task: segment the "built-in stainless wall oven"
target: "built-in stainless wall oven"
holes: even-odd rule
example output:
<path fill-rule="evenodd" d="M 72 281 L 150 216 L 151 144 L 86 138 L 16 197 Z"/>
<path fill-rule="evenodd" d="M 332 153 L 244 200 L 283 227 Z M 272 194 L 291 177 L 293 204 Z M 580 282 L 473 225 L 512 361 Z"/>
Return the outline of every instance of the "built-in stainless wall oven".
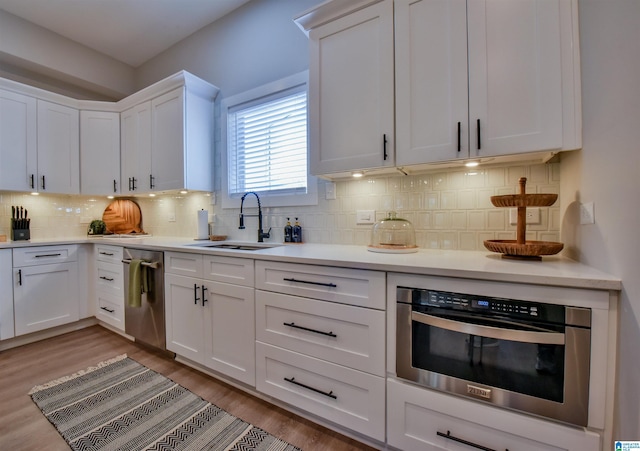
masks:
<path fill-rule="evenodd" d="M 591 323 L 591 309 L 420 288 L 397 287 L 396 371 L 398 377 L 432 388 L 576 425 L 586 426 L 588 421 Z"/>

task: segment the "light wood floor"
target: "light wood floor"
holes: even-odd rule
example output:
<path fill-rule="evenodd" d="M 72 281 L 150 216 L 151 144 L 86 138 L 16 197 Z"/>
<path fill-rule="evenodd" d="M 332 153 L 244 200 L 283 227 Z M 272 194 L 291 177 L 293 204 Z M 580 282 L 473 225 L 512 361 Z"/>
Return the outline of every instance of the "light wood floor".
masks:
<path fill-rule="evenodd" d="M 282 439 L 287 441 L 307 451 L 320 450 L 340 451 L 345 450 L 374 450 L 364 445 L 274 406 L 173 360 L 162 354 L 153 352 L 99 326 L 93 326 L 85 329 L 35 343 L 0 352 L 0 450 L 42 450 L 53 451 L 70 449 L 32 401 L 28 393 L 32 387 L 78 371 L 121 354 L 125 354 L 144 365 L 166 376 L 210 402 Z"/>

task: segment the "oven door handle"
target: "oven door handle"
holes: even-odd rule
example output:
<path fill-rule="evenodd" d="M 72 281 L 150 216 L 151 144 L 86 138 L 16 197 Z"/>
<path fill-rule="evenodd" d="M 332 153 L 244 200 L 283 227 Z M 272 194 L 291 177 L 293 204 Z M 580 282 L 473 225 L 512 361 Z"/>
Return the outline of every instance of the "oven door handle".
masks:
<path fill-rule="evenodd" d="M 411 313 L 411 319 L 424 324 L 452 331 L 491 338 L 500 339 L 537 344 L 544 344 L 565 345 L 565 334 L 557 332 L 540 332 L 509 329 L 498 327 L 473 324 L 448 319 L 413 311 Z"/>

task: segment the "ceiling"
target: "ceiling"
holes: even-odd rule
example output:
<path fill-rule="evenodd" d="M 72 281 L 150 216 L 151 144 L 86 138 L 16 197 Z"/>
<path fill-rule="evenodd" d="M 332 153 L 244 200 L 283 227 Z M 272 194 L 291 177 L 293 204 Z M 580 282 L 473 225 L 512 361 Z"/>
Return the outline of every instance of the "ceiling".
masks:
<path fill-rule="evenodd" d="M 191 34 L 251 0 L 0 0 L 0 9 L 75 41 L 133 67 L 137 67 Z"/>

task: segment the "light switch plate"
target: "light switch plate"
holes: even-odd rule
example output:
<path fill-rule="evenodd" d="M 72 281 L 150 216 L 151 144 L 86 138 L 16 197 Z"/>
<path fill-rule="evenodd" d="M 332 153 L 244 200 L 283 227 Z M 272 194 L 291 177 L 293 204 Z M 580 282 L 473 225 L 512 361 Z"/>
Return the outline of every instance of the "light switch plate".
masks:
<path fill-rule="evenodd" d="M 375 210 L 357 210 L 356 215 L 356 224 L 374 224 L 375 222 Z"/>
<path fill-rule="evenodd" d="M 580 224 L 595 224 L 594 205 L 592 201 L 587 203 L 580 203 Z"/>
<path fill-rule="evenodd" d="M 328 200 L 335 200 L 336 198 L 336 186 L 335 182 L 326 182 L 325 185 L 325 199 Z"/>

